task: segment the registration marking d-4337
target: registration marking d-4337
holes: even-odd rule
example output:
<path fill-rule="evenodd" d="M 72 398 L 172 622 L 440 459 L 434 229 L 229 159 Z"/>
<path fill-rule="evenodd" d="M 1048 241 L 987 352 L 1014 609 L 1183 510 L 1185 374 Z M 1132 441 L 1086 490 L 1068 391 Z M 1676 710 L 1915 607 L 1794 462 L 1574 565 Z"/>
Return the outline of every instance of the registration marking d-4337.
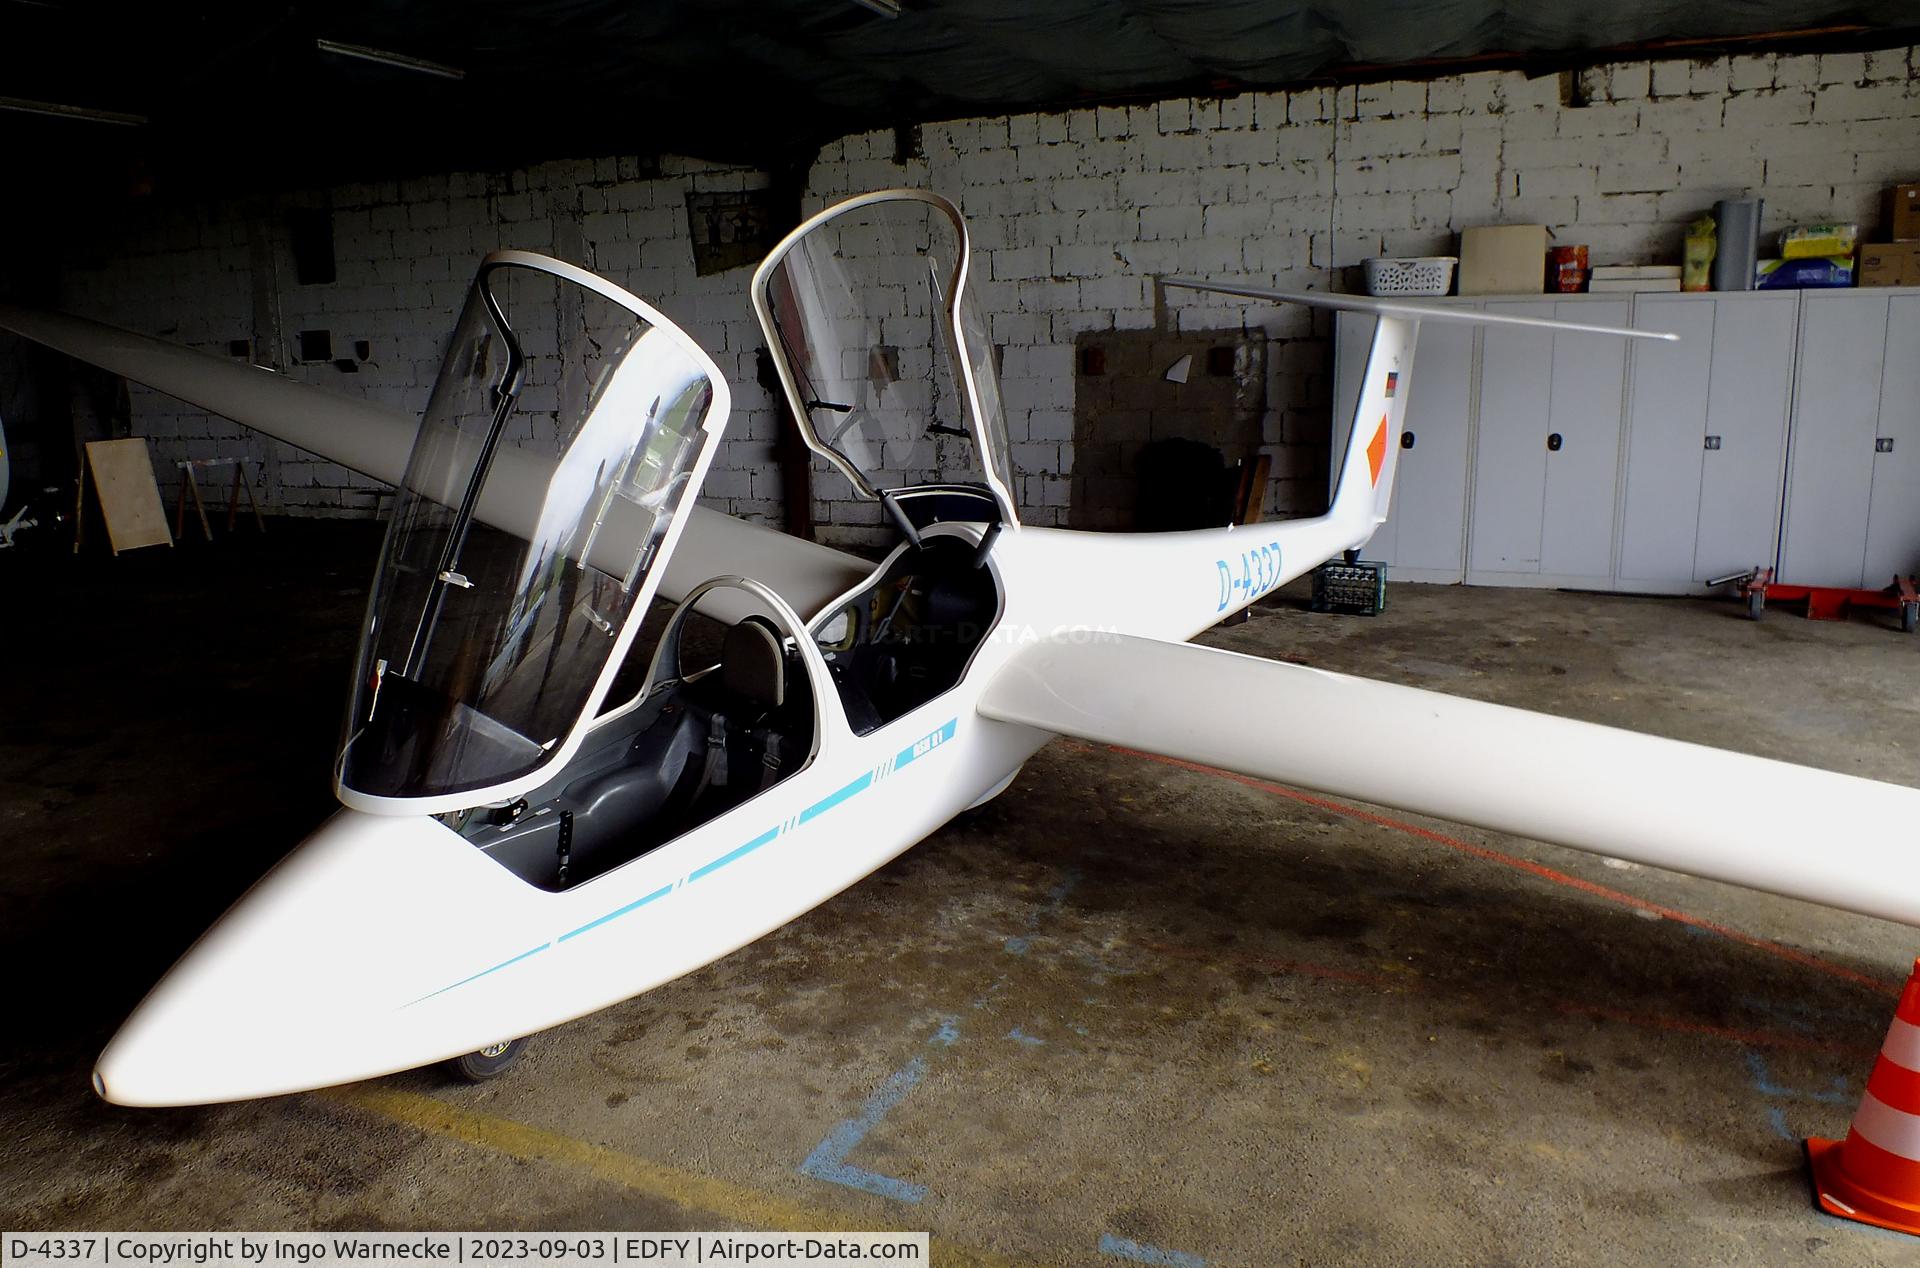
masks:
<path fill-rule="evenodd" d="M 1216 561 L 1219 595 L 1218 612 L 1248 604 L 1274 588 L 1282 578 L 1282 556 L 1280 543 L 1273 541 L 1243 552 L 1236 561 L 1221 559 Z"/>

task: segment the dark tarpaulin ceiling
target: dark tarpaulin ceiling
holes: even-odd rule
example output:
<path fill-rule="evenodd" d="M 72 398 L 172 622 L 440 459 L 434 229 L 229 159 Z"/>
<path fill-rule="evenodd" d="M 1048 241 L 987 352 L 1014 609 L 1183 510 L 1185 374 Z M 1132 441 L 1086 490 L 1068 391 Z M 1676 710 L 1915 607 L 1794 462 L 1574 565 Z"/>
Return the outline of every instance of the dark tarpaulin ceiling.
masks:
<path fill-rule="evenodd" d="M 0 0 L 0 95 L 141 115 L 150 123 L 129 129 L 0 111 L 0 139 L 16 157 L 140 165 L 172 178 L 231 185 L 299 182 L 461 166 L 498 168 L 533 159 L 581 155 L 675 153 L 768 165 L 804 161 L 822 140 L 861 128 L 1185 91 L 1224 92 L 1503 55 L 1573 60 L 1662 41 L 1732 41 L 1771 33 L 1820 31 L 1862 47 L 1920 25 L 1916 0 L 1120 0 L 904 0 L 902 16 L 888 19 L 850 0 L 349 0 L 326 4 L 103 4 L 74 0 Z M 318 52 L 316 37 L 373 47 L 464 69 L 464 80 L 438 78 Z"/>

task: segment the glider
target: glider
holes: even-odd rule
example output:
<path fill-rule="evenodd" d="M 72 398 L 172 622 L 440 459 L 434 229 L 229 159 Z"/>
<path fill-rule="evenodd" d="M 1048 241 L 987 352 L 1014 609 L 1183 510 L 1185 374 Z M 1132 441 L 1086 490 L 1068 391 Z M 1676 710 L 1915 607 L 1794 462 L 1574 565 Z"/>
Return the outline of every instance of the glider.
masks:
<path fill-rule="evenodd" d="M 1425 320 L 1565 324 L 1179 278 L 1164 283 L 1255 301 L 1365 310 L 1379 318 L 1331 510 L 1315 518 L 1173 533 L 1095 534 L 1021 525 L 992 350 L 968 290 L 968 230 L 954 205 L 931 193 L 895 189 L 826 208 L 782 241 L 756 270 L 750 293 L 788 401 L 810 446 L 883 508 L 900 541 L 878 565 L 698 508 L 694 500 L 727 420 L 728 384 L 710 358 L 653 307 L 602 278 L 545 256 L 503 251 L 482 262 L 423 420 L 308 388 L 276 375 L 72 317 L 0 308 L 1 326 L 397 486 L 333 778 L 341 807 L 237 903 L 159 982 L 103 1051 L 93 1079 L 100 1096 L 130 1106 L 218 1102 L 312 1089 L 456 1058 L 485 1074 L 523 1037 L 617 1003 L 707 964 L 818 905 L 1009 785 L 1028 757 L 1058 734 L 1116 744 L 1920 925 L 1920 875 L 1895 824 L 1920 816 L 1920 790 L 1190 645 L 1186 640 L 1325 560 L 1361 548 L 1388 513 L 1418 327 Z M 1723 788 L 1768 787 L 1765 818 L 1726 814 Z M 639 636 L 650 607 L 674 605 L 658 638 Z M 946 478 L 970 452 L 976 479 Z"/>

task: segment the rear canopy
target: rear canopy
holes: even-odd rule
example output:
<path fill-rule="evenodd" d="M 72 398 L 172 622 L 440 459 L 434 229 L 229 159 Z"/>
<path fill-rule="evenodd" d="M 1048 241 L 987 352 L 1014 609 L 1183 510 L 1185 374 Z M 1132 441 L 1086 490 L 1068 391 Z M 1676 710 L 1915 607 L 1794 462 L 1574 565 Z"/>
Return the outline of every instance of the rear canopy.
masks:
<path fill-rule="evenodd" d="M 967 290 L 970 247 L 965 222 L 951 202 L 925 191 L 891 190 L 851 198 L 812 217 L 780 243 L 755 272 L 751 295 L 787 397 L 808 444 L 848 477 L 859 494 L 875 498 L 944 484 L 943 474 L 960 468 L 977 477 L 1005 525 L 1017 525 L 1007 427 L 988 331 Z"/>

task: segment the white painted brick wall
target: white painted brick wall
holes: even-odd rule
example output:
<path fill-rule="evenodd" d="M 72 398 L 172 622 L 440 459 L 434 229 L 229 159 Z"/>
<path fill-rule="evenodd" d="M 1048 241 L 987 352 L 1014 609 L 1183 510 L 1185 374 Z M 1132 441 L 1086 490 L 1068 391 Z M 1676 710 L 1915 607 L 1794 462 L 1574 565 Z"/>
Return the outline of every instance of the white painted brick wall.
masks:
<path fill-rule="evenodd" d="M 1005 348 L 1005 395 L 1027 519 L 1062 523 L 1073 456 L 1073 342 L 1082 333 L 1155 324 L 1154 274 L 1199 273 L 1294 286 L 1353 285 L 1351 270 L 1367 256 L 1450 253 L 1460 228 L 1502 221 L 1546 221 L 1563 242 L 1587 242 L 1596 264 L 1677 259 L 1684 224 L 1724 196 L 1765 196 L 1768 230 L 1815 218 L 1877 222 L 1880 190 L 1920 174 L 1920 87 L 1913 51 L 1629 62 L 1531 79 L 1513 72 L 943 122 L 922 129 L 922 158 L 896 166 L 891 133 L 850 135 L 824 146 L 812 171 L 807 210 L 872 187 L 933 187 L 962 203 L 981 253 L 976 284 L 994 340 Z M 733 380 L 736 414 L 703 496 L 711 505 L 755 519 L 778 519 L 781 491 L 771 452 L 776 418 L 753 373 L 759 337 L 744 295 L 749 269 L 695 277 L 683 204 L 688 191 L 748 188 L 764 180 L 754 172 L 671 158 L 646 179 L 636 158 L 560 161 L 503 173 L 455 173 L 318 190 L 306 202 L 333 206 L 340 280 L 330 286 L 280 288 L 282 332 L 329 328 L 338 356 L 366 338 L 373 352 L 359 374 L 294 365 L 295 376 L 415 411 L 421 408 L 472 266 L 487 249 L 581 244 L 582 262 L 654 301 L 705 345 Z M 122 241 L 66 272 L 65 302 L 74 309 L 218 352 L 253 331 L 248 208 L 226 204 L 153 212 Z M 1167 316 L 1178 329 L 1256 328 L 1271 337 L 1268 439 L 1276 460 L 1272 510 L 1311 511 L 1322 494 L 1328 325 L 1305 315 L 1179 295 Z M 267 463 L 267 499 L 278 510 L 321 515 L 368 514 L 372 493 L 356 478 L 146 391 L 135 390 L 136 428 L 152 436 L 166 477 L 175 458 L 243 451 Z M 877 507 L 852 500 L 843 479 L 816 463 L 814 511 L 823 540 L 858 544 L 883 539 Z"/>

